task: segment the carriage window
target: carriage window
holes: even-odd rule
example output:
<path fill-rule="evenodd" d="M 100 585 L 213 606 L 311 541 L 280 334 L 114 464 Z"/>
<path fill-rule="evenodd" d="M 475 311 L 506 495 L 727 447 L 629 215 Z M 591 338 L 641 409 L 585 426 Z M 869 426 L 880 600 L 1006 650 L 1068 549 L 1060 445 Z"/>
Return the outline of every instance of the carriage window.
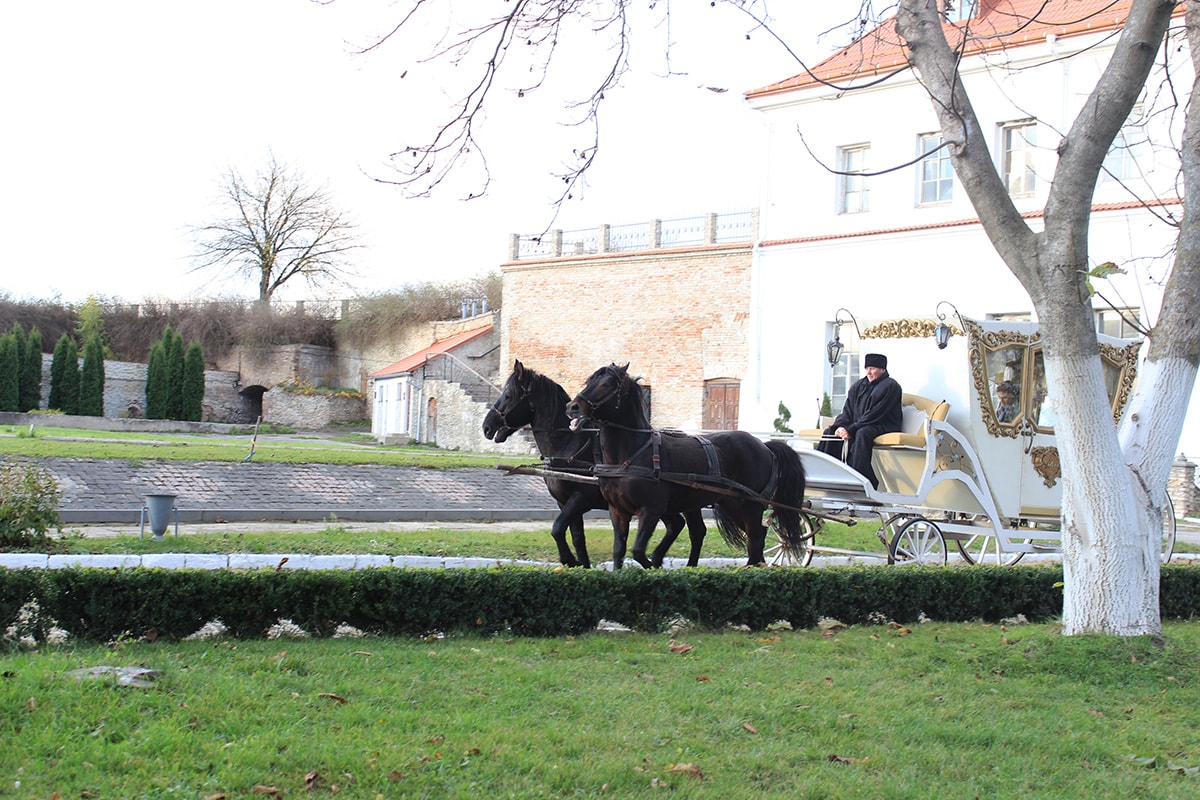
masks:
<path fill-rule="evenodd" d="M 998 422 L 1008 425 L 1014 424 L 1022 417 L 1025 346 L 1021 345 L 1004 347 L 988 351 L 986 355 L 987 375 L 993 414 Z"/>
<path fill-rule="evenodd" d="M 1053 425 L 1053 417 L 1048 398 L 1048 394 L 1043 351 L 1039 347 L 1033 354 L 1033 389 L 1031 415 L 1035 425 L 1042 429 L 1051 429 Z"/>

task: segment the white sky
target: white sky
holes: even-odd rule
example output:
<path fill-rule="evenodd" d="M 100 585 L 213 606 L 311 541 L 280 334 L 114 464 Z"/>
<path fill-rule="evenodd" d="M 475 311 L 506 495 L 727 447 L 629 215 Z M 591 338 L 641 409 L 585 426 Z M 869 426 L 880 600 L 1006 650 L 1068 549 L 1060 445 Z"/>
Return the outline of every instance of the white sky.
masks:
<path fill-rule="evenodd" d="M 471 277 L 494 270 L 505 258 L 509 233 L 538 233 L 550 222 L 557 185 L 551 175 L 569 152 L 552 146 L 570 133 L 545 114 L 562 108 L 553 86 L 544 94 L 496 104 L 481 135 L 494 176 L 487 198 L 466 202 L 453 190 L 430 199 L 406 199 L 400 189 L 371 179 L 388 176 L 386 157 L 406 145 L 401 132 L 432 123 L 452 98 L 442 90 L 447 71 L 419 63 L 436 32 L 424 42 L 396 42 L 369 56 L 352 56 L 353 47 L 394 26 L 405 6 L 381 0 L 340 0 L 324 7 L 308 0 L 112 0 L 40 0 L 4 3 L 0 16 L 0 221 L 4 234 L 0 289 L 14 299 L 156 298 L 255 297 L 253 283 L 210 283 L 204 274 L 189 273 L 194 245 L 188 227 L 215 220 L 220 179 L 231 167 L 250 178 L 272 155 L 329 190 L 336 205 L 357 219 L 365 246 L 358 256 L 360 279 L 334 296 L 386 291 L 410 283 Z M 633 32 L 633 72 L 602 110 L 601 155 L 582 194 L 564 207 L 553 227 L 574 229 L 753 207 L 758 203 L 760 124 L 740 93 L 800 71 L 788 55 L 761 31 L 746 39 L 750 20 L 731 9 L 695 0 L 673 0 L 672 31 L 655 24 L 664 3 L 655 14 L 635 1 L 640 25 Z M 816 37 L 837 19 L 811 3 L 796 3 L 795 22 L 783 19 L 778 27 L 800 55 L 814 64 L 846 39 Z M 571 85 L 588 62 L 581 57 L 573 67 L 564 61 L 558 80 Z M 580 54 L 596 36 L 584 36 L 563 50 Z M 665 76 L 667 38 L 672 38 L 671 69 L 684 75 Z M 840 13 L 852 14 L 858 3 L 834 2 Z M 281 295 L 292 300 L 308 293 L 294 290 Z"/>

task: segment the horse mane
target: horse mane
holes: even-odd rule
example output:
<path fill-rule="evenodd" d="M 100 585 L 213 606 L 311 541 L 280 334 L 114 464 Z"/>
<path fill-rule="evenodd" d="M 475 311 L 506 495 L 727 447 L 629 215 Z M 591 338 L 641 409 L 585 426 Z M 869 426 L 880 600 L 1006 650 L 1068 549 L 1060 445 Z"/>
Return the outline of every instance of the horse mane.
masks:
<path fill-rule="evenodd" d="M 646 388 L 640 383 L 641 377 L 630 375 L 626 372 L 624 378 L 629 387 L 628 396 L 632 402 L 632 414 L 634 427 L 640 427 L 644 429 L 650 429 L 650 423 L 646 409 Z"/>

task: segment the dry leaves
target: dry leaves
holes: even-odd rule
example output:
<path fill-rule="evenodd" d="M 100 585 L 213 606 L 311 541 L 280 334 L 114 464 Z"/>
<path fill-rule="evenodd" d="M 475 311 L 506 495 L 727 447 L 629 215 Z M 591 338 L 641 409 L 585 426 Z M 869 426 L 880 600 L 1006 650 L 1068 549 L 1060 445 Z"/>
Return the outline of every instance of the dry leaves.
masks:
<path fill-rule="evenodd" d="M 694 649 L 693 645 L 683 642 L 678 642 L 674 639 L 669 640 L 669 650 L 674 653 L 681 654 L 686 653 Z"/>
<path fill-rule="evenodd" d="M 318 693 L 318 697 L 333 700 L 340 704 L 344 704 L 348 702 L 347 699 L 333 693 L 326 692 Z"/>
<path fill-rule="evenodd" d="M 758 730 L 754 726 L 748 722 L 742 724 L 742 728 L 752 734 L 757 734 Z"/>
<path fill-rule="evenodd" d="M 677 764 L 669 764 L 665 770 L 669 773 L 677 773 L 689 775 L 698 779 L 702 780 L 705 776 L 696 764 L 692 763 L 681 763 Z"/>

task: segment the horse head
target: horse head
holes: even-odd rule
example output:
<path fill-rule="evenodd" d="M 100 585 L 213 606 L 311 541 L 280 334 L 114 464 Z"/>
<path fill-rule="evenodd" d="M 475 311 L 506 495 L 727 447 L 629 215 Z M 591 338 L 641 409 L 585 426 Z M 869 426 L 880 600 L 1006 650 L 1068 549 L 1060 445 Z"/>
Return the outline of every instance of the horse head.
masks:
<path fill-rule="evenodd" d="M 534 408 L 530 398 L 535 372 L 525 368 L 519 360 L 514 360 L 514 369 L 504 385 L 498 398 L 486 414 L 482 426 L 485 437 L 499 443 L 506 441 L 514 432 L 533 422 Z"/>
<path fill-rule="evenodd" d="M 577 428 L 586 420 L 629 424 L 631 420 L 625 418 L 630 414 L 635 413 L 641 404 L 629 402 L 630 395 L 640 391 L 635 379 L 628 375 L 628 363 L 620 367 L 614 363 L 596 370 L 587 380 L 584 386 L 565 408 L 573 430 Z"/>

